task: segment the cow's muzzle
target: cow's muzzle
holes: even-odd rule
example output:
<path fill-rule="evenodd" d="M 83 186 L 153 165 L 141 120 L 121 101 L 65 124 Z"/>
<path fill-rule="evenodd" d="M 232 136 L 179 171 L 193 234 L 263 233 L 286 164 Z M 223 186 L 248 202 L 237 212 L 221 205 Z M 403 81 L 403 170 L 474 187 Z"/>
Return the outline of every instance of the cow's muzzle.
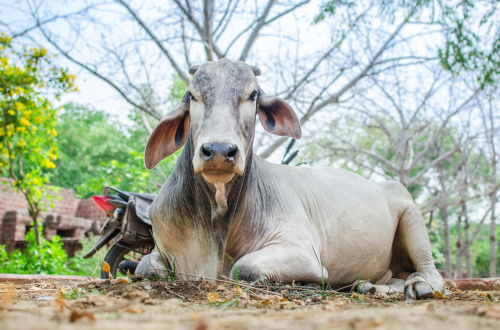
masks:
<path fill-rule="evenodd" d="M 210 142 L 202 145 L 199 151 L 199 155 L 201 162 L 198 162 L 199 166 L 195 166 L 195 173 L 201 173 L 205 179 L 210 183 L 228 183 L 234 176 L 234 174 L 242 175 L 242 172 L 237 165 L 240 154 L 238 147 L 236 145 L 228 143 Z"/>
<path fill-rule="evenodd" d="M 201 153 L 203 154 L 205 162 L 210 162 L 218 156 L 220 156 L 225 162 L 234 163 L 235 159 L 238 154 L 238 149 L 235 145 L 227 143 L 204 143 L 201 148 Z"/>

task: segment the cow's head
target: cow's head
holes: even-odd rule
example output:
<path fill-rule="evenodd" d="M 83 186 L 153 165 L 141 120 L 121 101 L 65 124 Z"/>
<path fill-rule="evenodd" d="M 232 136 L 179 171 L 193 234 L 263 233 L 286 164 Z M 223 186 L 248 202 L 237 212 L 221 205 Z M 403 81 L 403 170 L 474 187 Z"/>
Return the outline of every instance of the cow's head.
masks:
<path fill-rule="evenodd" d="M 189 131 L 191 131 L 193 147 L 193 168 L 196 173 L 201 173 L 207 182 L 218 184 L 227 183 L 236 175 L 242 175 L 245 169 L 246 157 L 251 152 L 255 127 L 255 118 L 257 113 L 263 126 L 268 132 L 278 135 L 292 137 L 297 139 L 301 137 L 301 131 L 299 121 L 290 106 L 281 99 L 268 97 L 261 91 L 256 79 L 260 72 L 258 68 L 250 66 L 242 62 L 234 62 L 224 59 L 214 62 L 208 62 L 190 69 L 190 73 L 194 75 L 189 85 L 189 90 L 184 96 L 179 106 L 157 125 L 148 142 L 145 153 L 145 164 L 148 169 L 152 169 L 162 160 L 182 147 L 188 138 Z"/>

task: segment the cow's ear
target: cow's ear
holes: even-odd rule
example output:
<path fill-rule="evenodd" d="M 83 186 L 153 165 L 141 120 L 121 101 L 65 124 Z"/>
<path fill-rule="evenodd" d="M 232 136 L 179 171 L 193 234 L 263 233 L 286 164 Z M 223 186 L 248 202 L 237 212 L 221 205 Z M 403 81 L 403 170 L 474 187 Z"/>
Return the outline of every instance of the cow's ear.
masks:
<path fill-rule="evenodd" d="M 261 123 L 266 131 L 279 136 L 287 136 L 296 139 L 301 139 L 301 128 L 299 120 L 291 107 L 286 102 L 281 99 L 268 97 L 265 95 L 261 95 L 258 100 L 257 111 Z"/>
<path fill-rule="evenodd" d="M 146 147 L 144 160 L 145 166 L 149 170 L 155 167 L 158 163 L 178 150 L 184 145 L 188 137 L 190 125 L 189 104 L 189 97 L 185 96 L 177 108 L 160 121 L 153 131 L 149 139 Z"/>

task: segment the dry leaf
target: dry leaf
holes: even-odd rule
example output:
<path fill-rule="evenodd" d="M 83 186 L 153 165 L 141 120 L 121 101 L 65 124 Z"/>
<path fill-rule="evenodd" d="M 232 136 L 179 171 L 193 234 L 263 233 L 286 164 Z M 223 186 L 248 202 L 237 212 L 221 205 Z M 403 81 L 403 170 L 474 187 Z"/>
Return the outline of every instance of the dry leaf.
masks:
<path fill-rule="evenodd" d="M 480 295 L 479 296 L 483 297 L 487 297 L 489 295 L 486 293 L 482 292 L 478 294 Z"/>
<path fill-rule="evenodd" d="M 72 323 L 82 318 L 87 317 L 89 320 L 94 321 L 95 319 L 93 313 L 87 311 L 83 311 L 76 309 L 71 309 L 70 320 Z"/>
<path fill-rule="evenodd" d="M 496 307 L 491 307 L 484 310 L 484 314 L 485 316 L 493 318 L 500 319 L 500 308 Z"/>
<path fill-rule="evenodd" d="M 280 302 L 288 302 L 288 299 L 284 298 L 282 298 L 281 297 Z"/>
<path fill-rule="evenodd" d="M 203 319 L 200 319 L 197 324 L 194 328 L 196 330 L 206 330 L 208 327 L 206 323 Z"/>
<path fill-rule="evenodd" d="M 463 293 L 463 291 L 459 289 L 456 289 L 455 291 L 454 289 L 454 293 Z"/>
<path fill-rule="evenodd" d="M 239 295 L 241 295 L 243 293 L 242 289 L 238 284 L 235 289 L 235 293 Z"/>
<path fill-rule="evenodd" d="M 59 287 L 59 289 L 58 290 L 61 297 L 65 297 L 66 293 L 67 293 L 68 289 L 64 287 Z"/>
<path fill-rule="evenodd" d="M 105 261 L 103 261 L 102 265 L 101 270 L 107 273 L 110 279 L 113 279 L 113 277 L 110 273 L 110 265 Z"/>
<path fill-rule="evenodd" d="M 117 278 L 117 280 L 119 283 L 123 283 L 128 284 L 129 282 L 129 280 L 125 278 Z"/>
<path fill-rule="evenodd" d="M 66 303 L 63 299 L 56 299 L 55 302 L 58 307 L 59 307 L 59 311 L 62 312 L 64 309 L 64 307 L 68 307 Z"/>
<path fill-rule="evenodd" d="M 217 293 L 207 293 L 207 301 L 210 302 L 214 302 L 219 300 L 219 294 Z"/>
<path fill-rule="evenodd" d="M 265 306 L 272 305 L 273 301 L 272 303 L 272 300 L 264 300 L 259 303 Z"/>
<path fill-rule="evenodd" d="M 144 309 L 140 308 L 133 308 L 127 307 L 122 310 L 122 312 L 127 313 L 138 314 L 142 314 L 146 311 Z"/>
<path fill-rule="evenodd" d="M 444 295 L 440 292 L 439 291 L 435 291 L 434 294 L 434 298 L 437 299 L 449 299 L 449 297 L 445 295 Z"/>

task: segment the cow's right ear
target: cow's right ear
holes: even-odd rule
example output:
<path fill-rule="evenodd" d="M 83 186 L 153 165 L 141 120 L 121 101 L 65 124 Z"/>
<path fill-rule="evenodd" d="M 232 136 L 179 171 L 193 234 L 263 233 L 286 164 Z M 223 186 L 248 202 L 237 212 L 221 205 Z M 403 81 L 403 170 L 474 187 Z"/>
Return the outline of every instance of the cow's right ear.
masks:
<path fill-rule="evenodd" d="M 178 150 L 184 145 L 188 137 L 190 125 L 189 104 L 189 99 L 187 92 L 183 99 L 177 108 L 160 121 L 153 131 L 148 141 L 145 151 L 144 163 L 146 168 L 149 170 L 155 167 L 158 163 Z"/>

